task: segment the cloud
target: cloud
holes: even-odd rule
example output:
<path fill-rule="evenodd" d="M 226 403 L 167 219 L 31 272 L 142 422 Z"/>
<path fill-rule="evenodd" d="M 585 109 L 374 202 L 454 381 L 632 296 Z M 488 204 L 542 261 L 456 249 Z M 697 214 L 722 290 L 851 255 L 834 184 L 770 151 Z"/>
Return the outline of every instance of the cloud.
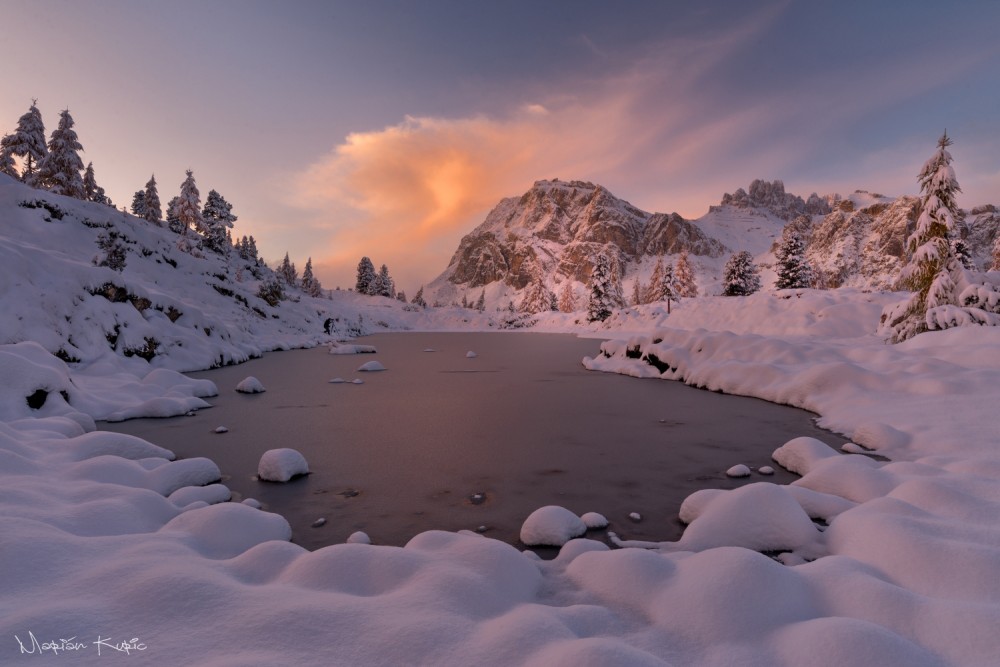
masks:
<path fill-rule="evenodd" d="M 292 190 L 296 205 L 316 211 L 313 223 L 329 250 L 316 260 L 320 271 L 347 277 L 363 254 L 389 266 L 397 280 L 410 291 L 443 271 L 461 236 L 471 230 L 501 198 L 520 195 L 538 178 L 594 180 L 646 210 L 675 211 L 690 217 L 700 215 L 726 191 L 747 185 L 753 177 L 794 179 L 797 165 L 817 160 L 824 148 L 820 135 L 842 133 L 849 124 L 906 97 L 925 92 L 968 65 L 968 58 L 918 74 L 906 69 L 913 63 L 890 63 L 851 80 L 849 73 L 831 72 L 826 80 L 807 80 L 775 92 L 719 90 L 718 74 L 767 29 L 785 5 L 780 5 L 726 32 L 661 44 L 621 72 L 595 80 L 560 81 L 547 95 L 516 103 L 510 110 L 462 118 L 406 117 L 401 123 L 373 131 L 354 133 L 294 178 Z M 850 82 L 863 93 L 817 95 L 832 83 Z M 890 86 L 880 82 L 904 72 L 910 72 Z M 878 184 L 860 183 L 853 187 L 883 187 Z"/>

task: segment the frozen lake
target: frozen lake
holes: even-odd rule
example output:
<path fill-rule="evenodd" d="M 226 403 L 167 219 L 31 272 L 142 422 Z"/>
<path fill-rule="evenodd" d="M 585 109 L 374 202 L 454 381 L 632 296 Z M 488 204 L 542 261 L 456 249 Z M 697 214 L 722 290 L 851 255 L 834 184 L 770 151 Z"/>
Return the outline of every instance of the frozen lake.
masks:
<path fill-rule="evenodd" d="M 592 510 L 608 516 L 612 529 L 625 539 L 676 540 L 684 526 L 675 518 L 682 499 L 699 488 L 731 488 L 754 481 L 790 482 L 794 476 L 778 468 L 775 476 L 728 479 L 723 472 L 733 464 L 769 465 L 771 451 L 795 436 L 812 435 L 837 448 L 845 439 L 817 428 L 809 412 L 762 401 L 693 389 L 679 383 L 585 371 L 579 360 L 597 354 L 600 340 L 536 333 L 392 333 L 366 337 L 352 342 L 377 346 L 378 354 L 330 355 L 326 348 L 271 353 L 243 365 L 190 374 L 215 381 L 221 394 L 193 417 L 100 424 L 101 428 L 137 435 L 176 452 L 181 457 L 206 456 L 217 462 L 235 495 L 255 498 L 290 520 L 296 542 L 311 549 L 344 541 L 351 532 L 364 530 L 379 544 L 401 545 L 421 531 L 487 528 L 484 534 L 515 544 L 522 521 L 539 506 L 558 503 L 579 514 Z M 255 478 L 260 454 L 275 447 L 294 447 L 307 458 L 313 474 L 285 484 L 263 483 Z M 259 378 L 268 391 L 246 396 L 233 389 L 248 374 Z M 362 363 L 378 359 L 388 370 L 374 373 L 355 372 Z M 223 435 L 211 431 L 222 424 L 231 430 Z M 311 527 L 320 516 L 328 520 L 322 527 Z M 643 516 L 639 523 L 628 518 L 633 511 Z M 337 376 L 349 383 L 329 384 Z"/>

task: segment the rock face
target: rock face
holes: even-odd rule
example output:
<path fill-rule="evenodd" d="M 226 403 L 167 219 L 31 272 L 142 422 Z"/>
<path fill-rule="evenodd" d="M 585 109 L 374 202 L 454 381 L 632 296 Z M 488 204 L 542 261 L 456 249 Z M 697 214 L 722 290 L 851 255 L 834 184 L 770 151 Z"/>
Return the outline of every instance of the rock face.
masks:
<path fill-rule="evenodd" d="M 696 271 L 701 294 L 717 293 L 723 264 L 732 253 L 747 249 L 764 269 L 773 265 L 775 244 L 784 226 L 791 225 L 803 236 L 818 288 L 848 287 L 867 289 L 892 289 L 906 258 L 905 243 L 919 212 L 919 199 L 913 196 L 889 197 L 860 190 L 848 196 L 813 194 L 806 198 L 786 192 L 782 181 L 754 180 L 746 191 L 742 188 L 727 194 L 701 218 L 688 221 L 676 213 L 648 213 L 613 195 L 605 187 L 582 181 L 541 180 L 520 197 L 503 198 L 480 225 L 462 239 L 446 270 L 427 287 L 434 300 L 441 305 L 476 298 L 482 290 L 489 309 L 519 303 L 526 287 L 536 279 L 557 293 L 568 280 L 579 304 L 586 296 L 586 288 L 597 256 L 603 252 L 610 255 L 626 285 L 638 279 L 647 284 L 655 259 L 663 255 L 668 262 L 686 250 Z M 1000 210 L 989 204 L 968 211 L 959 226 L 977 269 L 989 267 L 1000 226 Z M 765 273 L 764 288 L 772 286 Z"/>
<path fill-rule="evenodd" d="M 502 200 L 479 227 L 463 238 L 445 273 L 448 282 L 473 288 L 499 281 L 517 290 L 524 289 L 538 270 L 545 276 L 557 275 L 584 283 L 588 280 L 598 252 L 609 250 L 621 264 L 647 255 L 677 253 L 685 249 L 691 254 L 718 257 L 727 251 L 720 242 L 706 236 L 699 228 L 676 214 L 650 214 L 613 195 L 602 186 L 580 181 L 539 181 L 521 197 Z"/>

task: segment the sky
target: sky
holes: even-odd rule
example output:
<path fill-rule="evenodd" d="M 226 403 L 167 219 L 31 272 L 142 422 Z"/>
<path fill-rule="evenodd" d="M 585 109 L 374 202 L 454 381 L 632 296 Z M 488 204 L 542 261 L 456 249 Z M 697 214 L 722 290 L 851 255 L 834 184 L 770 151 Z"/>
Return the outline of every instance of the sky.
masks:
<path fill-rule="evenodd" d="M 783 180 L 788 191 L 804 196 L 864 189 L 890 195 L 917 194 L 916 175 L 946 128 L 965 207 L 1000 202 L 1000 4 L 994 1 L 688 2 L 668 0 L 615 3 L 579 0 L 571 2 L 365 1 L 149 0 L 0 0 L 6 57 L 0 60 L 0 132 L 9 132 L 36 97 L 48 131 L 56 127 L 59 111 L 68 107 L 97 180 L 120 207 L 155 173 L 162 202 L 177 194 L 187 169 L 192 169 L 203 197 L 213 188 L 233 204 L 237 235 L 253 234 L 263 257 L 273 264 L 287 252 L 301 270 L 309 256 L 325 287 L 352 287 L 361 255 L 388 266 L 399 287 L 410 293 L 443 272 L 462 235 L 472 230 L 501 198 L 520 195 L 539 179 L 589 180 L 645 210 L 699 217 L 722 196 L 759 178 Z"/>

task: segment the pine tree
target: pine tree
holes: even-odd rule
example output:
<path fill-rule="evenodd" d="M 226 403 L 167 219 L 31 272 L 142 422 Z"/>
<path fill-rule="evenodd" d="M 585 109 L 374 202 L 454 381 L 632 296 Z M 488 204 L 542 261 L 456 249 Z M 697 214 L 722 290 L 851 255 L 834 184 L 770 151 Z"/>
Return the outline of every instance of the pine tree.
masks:
<path fill-rule="evenodd" d="M 78 140 L 77 133 L 73 130 L 74 122 L 67 108 L 60 113 L 60 119 L 57 129 L 52 132 L 48 146 L 48 152 L 39 163 L 36 178 L 38 184 L 54 193 L 80 199 L 85 197 L 84 186 L 81 174 L 84 166 L 78 152 L 82 150 L 82 146 Z"/>
<path fill-rule="evenodd" d="M 611 306 L 614 308 L 624 307 L 626 304 L 623 292 L 622 278 L 623 268 L 617 256 L 608 258 L 611 269 L 611 280 L 609 286 L 609 295 Z"/>
<path fill-rule="evenodd" d="M 155 173 L 147 183 L 144 191 L 141 191 L 143 205 L 141 214 L 144 219 L 157 225 L 161 225 L 162 214 L 156 181 L 155 182 Z"/>
<path fill-rule="evenodd" d="M 421 286 L 411 302 L 413 304 L 425 308 L 428 306 L 424 298 L 423 294 L 424 288 Z"/>
<path fill-rule="evenodd" d="M 893 344 L 926 331 L 965 325 L 1000 325 L 1000 294 L 988 284 L 970 280 L 969 274 L 955 254 L 951 241 L 956 225 L 957 211 L 956 195 L 961 191 L 951 164 L 952 158 L 947 148 L 953 143 L 945 132 L 938 141 L 938 149 L 923 167 L 918 177 L 921 188 L 921 211 L 914 230 L 907 243 L 911 258 L 901 274 L 900 284 L 914 292 L 907 300 L 883 309 L 880 326 Z"/>
<path fill-rule="evenodd" d="M 483 289 L 480 294 L 477 300 L 475 305 L 475 309 L 480 312 L 485 312 L 485 289 Z"/>
<path fill-rule="evenodd" d="M 259 254 L 255 239 L 253 235 L 250 235 L 247 240 L 247 260 L 252 261 L 256 264 L 260 264 L 259 258 Z"/>
<path fill-rule="evenodd" d="M 777 278 L 775 285 L 775 289 L 790 289 L 809 288 L 812 283 L 812 271 L 805 257 L 805 246 L 799 234 L 790 224 L 783 229 L 782 237 L 775 255 Z"/>
<path fill-rule="evenodd" d="M 322 295 L 322 287 L 319 280 L 315 278 L 313 273 L 311 257 L 309 257 L 303 271 L 301 282 L 302 290 L 310 296 L 319 297 Z"/>
<path fill-rule="evenodd" d="M 571 280 L 567 279 L 564 283 L 558 299 L 558 310 L 565 313 L 575 312 L 576 308 L 576 298 L 572 287 Z"/>
<path fill-rule="evenodd" d="M 290 287 L 295 287 L 298 283 L 298 275 L 294 264 L 290 260 L 289 254 L 286 251 L 286 254 L 276 270 L 276 274 L 281 282 Z"/>
<path fill-rule="evenodd" d="M 218 192 L 213 189 L 208 194 L 202 214 L 206 232 L 206 246 L 211 250 L 219 254 L 224 254 L 230 246 L 226 235 L 238 218 L 231 213 L 232 205 L 223 198 Z"/>
<path fill-rule="evenodd" d="M 83 177 L 83 188 L 85 201 L 94 201 L 94 197 L 97 192 L 99 186 L 97 186 L 92 162 L 89 162 L 86 166 Z"/>
<path fill-rule="evenodd" d="M 133 215 L 140 217 L 144 217 L 145 211 L 145 190 L 139 190 L 134 193 L 132 203 L 130 209 Z"/>
<path fill-rule="evenodd" d="M 616 305 L 614 298 L 614 269 L 611 261 L 606 254 L 602 253 L 596 258 L 590 280 L 590 296 L 588 304 L 588 321 L 605 321 L 611 314 L 613 309 Z"/>
<path fill-rule="evenodd" d="M 690 263 L 687 251 L 683 250 L 677 260 L 674 272 L 674 292 L 678 297 L 687 298 L 698 297 L 698 290 L 693 268 Z"/>
<path fill-rule="evenodd" d="M 0 172 L 8 175 L 16 179 L 20 179 L 15 160 L 11 149 L 7 147 L 8 139 L 12 135 L 5 135 L 0 141 Z"/>
<path fill-rule="evenodd" d="M 662 257 L 659 257 L 654 267 L 649 284 L 645 293 L 645 303 L 654 303 L 676 298 L 674 280 L 674 274 L 673 265 L 669 262 L 664 264 Z"/>
<path fill-rule="evenodd" d="M 533 272 L 531 281 L 528 286 L 517 309 L 521 313 L 534 314 L 550 310 L 551 306 L 551 293 L 545 285 L 540 268 L 536 267 Z"/>
<path fill-rule="evenodd" d="M 645 294 L 647 290 L 646 286 L 644 286 L 637 275 L 633 283 L 632 298 L 632 306 L 639 306 L 646 302 L 645 299 Z"/>
<path fill-rule="evenodd" d="M 186 229 L 182 225 L 178 213 L 178 209 L 180 200 L 180 196 L 175 196 L 168 202 L 166 212 L 166 221 L 169 229 L 178 234 L 182 234 L 186 233 Z"/>
<path fill-rule="evenodd" d="M 187 236 L 189 229 L 201 233 L 205 233 L 204 221 L 201 214 L 201 204 L 200 195 L 192 171 L 187 169 L 185 179 L 182 183 L 179 197 L 175 206 L 175 214 L 182 229 L 182 235 Z"/>
<path fill-rule="evenodd" d="M 394 282 L 390 276 L 387 265 L 383 264 L 381 266 L 373 288 L 373 295 L 382 296 L 389 298 L 394 298 L 395 294 Z"/>
<path fill-rule="evenodd" d="M 405 304 L 408 301 L 405 293 L 403 290 L 399 290 L 396 295 L 396 299 L 401 302 Z"/>
<path fill-rule="evenodd" d="M 723 281 L 724 285 L 723 296 L 747 296 L 756 292 L 761 288 L 760 276 L 751 254 L 747 251 L 739 251 L 730 258 L 725 267 Z"/>
<path fill-rule="evenodd" d="M 37 187 L 37 170 L 39 162 L 43 160 L 47 153 L 44 124 L 40 113 L 36 106 L 38 100 L 32 100 L 31 106 L 27 112 L 19 118 L 17 128 L 13 134 L 4 137 L 0 145 L 4 149 L 12 156 L 22 157 L 24 161 L 24 166 L 20 179 L 29 186 Z"/>
<path fill-rule="evenodd" d="M 357 277 L 355 290 L 358 294 L 369 295 L 375 294 L 374 290 L 377 275 L 372 262 L 368 256 L 363 256 L 359 262 L 357 269 Z M 422 297 L 422 288 L 420 293 Z"/>
<path fill-rule="evenodd" d="M 952 251 L 955 257 L 963 268 L 969 270 L 973 269 L 974 265 L 969 248 L 964 239 L 956 238 L 951 241 Z"/>

